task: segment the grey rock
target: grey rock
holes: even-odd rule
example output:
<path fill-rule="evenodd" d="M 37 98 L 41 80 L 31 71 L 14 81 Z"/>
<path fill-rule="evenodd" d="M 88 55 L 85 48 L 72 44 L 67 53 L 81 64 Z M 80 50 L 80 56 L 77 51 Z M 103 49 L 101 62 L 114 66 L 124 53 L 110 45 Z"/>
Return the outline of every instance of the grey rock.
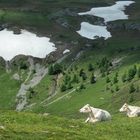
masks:
<path fill-rule="evenodd" d="M 117 23 L 119 24 L 115 23 L 109 23 L 107 26 L 108 29 L 113 30 L 119 29 L 130 30 L 136 30 L 140 31 L 140 24 L 138 23 Z"/>
<path fill-rule="evenodd" d="M 17 27 L 13 27 L 13 33 L 17 35 L 21 34 L 21 29 Z"/>

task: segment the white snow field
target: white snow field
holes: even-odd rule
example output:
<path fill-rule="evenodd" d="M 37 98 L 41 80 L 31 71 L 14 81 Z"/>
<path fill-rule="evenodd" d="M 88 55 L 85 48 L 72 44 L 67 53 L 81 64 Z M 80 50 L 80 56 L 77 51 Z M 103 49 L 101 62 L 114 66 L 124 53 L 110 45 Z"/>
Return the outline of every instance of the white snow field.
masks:
<path fill-rule="evenodd" d="M 105 22 L 105 23 L 111 21 L 113 21 L 121 19 L 128 19 L 128 15 L 125 14 L 124 11 L 127 5 L 128 6 L 136 2 L 132 1 L 119 1 L 117 2 L 115 3 L 117 4 L 110 6 L 106 7 L 102 7 L 92 8 L 90 11 L 79 13 L 79 15 L 93 15 L 99 17 L 104 18 Z"/>
<path fill-rule="evenodd" d="M 81 29 L 78 31 L 76 32 L 78 33 L 82 36 L 87 38 L 90 39 L 97 39 L 99 37 L 105 37 L 103 38 L 107 39 L 111 37 L 111 35 L 109 31 L 107 31 L 107 27 L 105 26 L 99 26 L 90 24 L 87 22 L 82 22 L 81 25 Z"/>
<path fill-rule="evenodd" d="M 16 56 L 21 54 L 22 55 L 27 55 L 39 58 L 44 58 L 50 53 L 56 50 L 55 45 L 56 44 L 51 43 L 49 38 L 45 37 L 40 37 L 36 36 L 36 34 L 29 32 L 25 30 L 22 30 L 20 35 L 13 34 L 13 31 L 8 31 L 7 29 L 3 29 L 5 30 L 0 31 L 0 56 L 3 57 L 6 61 L 10 60 Z"/>

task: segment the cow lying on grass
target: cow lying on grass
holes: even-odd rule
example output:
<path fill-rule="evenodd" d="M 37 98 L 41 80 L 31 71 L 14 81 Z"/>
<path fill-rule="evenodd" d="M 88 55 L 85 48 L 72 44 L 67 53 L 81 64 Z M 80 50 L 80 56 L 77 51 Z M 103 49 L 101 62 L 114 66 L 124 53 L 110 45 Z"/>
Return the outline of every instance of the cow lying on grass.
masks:
<path fill-rule="evenodd" d="M 120 109 L 119 111 L 122 112 L 126 112 L 126 115 L 129 117 L 136 117 L 140 116 L 140 107 L 128 105 L 126 102 Z"/>
<path fill-rule="evenodd" d="M 80 113 L 88 113 L 89 115 L 89 116 L 86 120 L 85 122 L 88 123 L 86 122 L 94 123 L 102 121 L 106 121 L 111 119 L 111 117 L 110 113 L 104 110 L 92 107 L 88 104 L 86 105 L 80 109 Z"/>

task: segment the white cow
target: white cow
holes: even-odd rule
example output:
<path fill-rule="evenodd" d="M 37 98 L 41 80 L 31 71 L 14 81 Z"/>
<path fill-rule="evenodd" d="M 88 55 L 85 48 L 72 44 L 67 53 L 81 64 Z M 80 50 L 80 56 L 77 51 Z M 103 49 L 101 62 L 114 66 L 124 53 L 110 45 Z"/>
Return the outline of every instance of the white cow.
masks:
<path fill-rule="evenodd" d="M 130 117 L 136 117 L 140 116 L 140 107 L 128 105 L 126 102 L 120 109 L 119 111 L 122 112 L 126 112 L 127 116 Z"/>
<path fill-rule="evenodd" d="M 82 113 L 88 113 L 89 115 L 89 116 L 86 120 L 85 122 L 88 123 L 86 122 L 94 123 L 102 121 L 106 121 L 111 119 L 111 117 L 110 113 L 104 110 L 92 107 L 88 104 L 86 105 L 79 110 L 81 114 Z"/>

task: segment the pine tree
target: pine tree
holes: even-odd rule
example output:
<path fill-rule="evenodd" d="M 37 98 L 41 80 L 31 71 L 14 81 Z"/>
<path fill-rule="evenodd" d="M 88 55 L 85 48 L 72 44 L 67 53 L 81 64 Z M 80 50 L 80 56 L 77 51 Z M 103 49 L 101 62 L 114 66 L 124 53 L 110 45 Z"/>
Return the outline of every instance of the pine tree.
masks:
<path fill-rule="evenodd" d="M 78 69 L 78 68 L 75 64 L 74 69 L 76 72 Z"/>
<path fill-rule="evenodd" d="M 50 66 L 48 71 L 49 75 L 53 75 L 58 74 L 62 72 L 63 72 L 63 67 L 59 64 L 55 64 Z"/>
<path fill-rule="evenodd" d="M 115 74 L 115 75 L 117 78 L 119 74 L 118 73 L 117 71 Z"/>
<path fill-rule="evenodd" d="M 65 85 L 66 84 L 62 84 L 61 88 L 61 92 L 63 92 L 67 90 L 67 89 Z"/>
<path fill-rule="evenodd" d="M 71 83 L 72 82 L 69 82 L 67 88 L 68 89 L 72 89 L 73 87 Z"/>
<path fill-rule="evenodd" d="M 113 83 L 111 81 L 110 84 L 111 88 L 113 85 Z"/>
<path fill-rule="evenodd" d="M 103 72 L 101 76 L 104 77 L 106 76 L 105 72 Z"/>
<path fill-rule="evenodd" d="M 62 72 L 63 70 L 63 68 L 60 64 L 56 63 L 53 67 L 54 74 L 58 74 Z"/>
<path fill-rule="evenodd" d="M 82 68 L 79 73 L 80 78 L 82 75 L 83 75 L 84 71 Z"/>
<path fill-rule="evenodd" d="M 113 80 L 114 85 L 116 83 L 118 83 L 118 78 L 115 76 Z"/>
<path fill-rule="evenodd" d="M 83 83 L 81 84 L 79 89 L 81 90 L 86 88 L 84 84 Z"/>
<path fill-rule="evenodd" d="M 127 77 L 125 72 L 122 76 L 122 82 L 126 82 L 127 81 Z"/>
<path fill-rule="evenodd" d="M 137 70 L 136 66 L 135 64 L 133 68 L 129 69 L 128 74 L 128 81 L 130 81 L 135 77 Z"/>
<path fill-rule="evenodd" d="M 94 74 L 94 72 L 91 77 L 90 83 L 92 84 L 96 83 L 96 78 Z"/>
<path fill-rule="evenodd" d="M 73 83 L 78 83 L 79 81 L 78 77 L 75 73 L 72 80 Z"/>
<path fill-rule="evenodd" d="M 137 71 L 138 78 L 140 78 L 140 66 Z"/>
<path fill-rule="evenodd" d="M 134 74 L 135 76 L 137 72 L 137 66 L 135 64 L 133 68 Z"/>
<path fill-rule="evenodd" d="M 67 83 L 71 81 L 71 77 L 69 75 L 65 75 L 65 77 L 64 81 L 65 85 L 69 84 Z"/>
<path fill-rule="evenodd" d="M 90 63 L 88 66 L 88 71 L 93 71 L 94 69 L 92 64 Z"/>
<path fill-rule="evenodd" d="M 114 93 L 114 91 L 115 90 L 111 89 L 111 93 Z"/>
<path fill-rule="evenodd" d="M 87 76 L 85 72 L 83 72 L 82 77 L 83 80 L 85 81 L 87 78 Z"/>
<path fill-rule="evenodd" d="M 26 61 L 21 61 L 20 64 L 20 69 L 24 69 L 24 70 L 28 69 L 28 65 Z"/>
<path fill-rule="evenodd" d="M 116 85 L 115 90 L 118 91 L 119 91 L 119 89 L 118 85 Z"/>
<path fill-rule="evenodd" d="M 131 84 L 129 89 L 129 93 L 131 93 L 135 92 L 136 88 L 135 90 L 134 84 Z"/>
<path fill-rule="evenodd" d="M 52 65 L 50 66 L 48 71 L 49 75 L 53 75 L 54 73 L 53 66 Z"/>
<path fill-rule="evenodd" d="M 108 76 L 106 79 L 106 83 L 112 82 L 111 81 L 109 77 Z"/>

